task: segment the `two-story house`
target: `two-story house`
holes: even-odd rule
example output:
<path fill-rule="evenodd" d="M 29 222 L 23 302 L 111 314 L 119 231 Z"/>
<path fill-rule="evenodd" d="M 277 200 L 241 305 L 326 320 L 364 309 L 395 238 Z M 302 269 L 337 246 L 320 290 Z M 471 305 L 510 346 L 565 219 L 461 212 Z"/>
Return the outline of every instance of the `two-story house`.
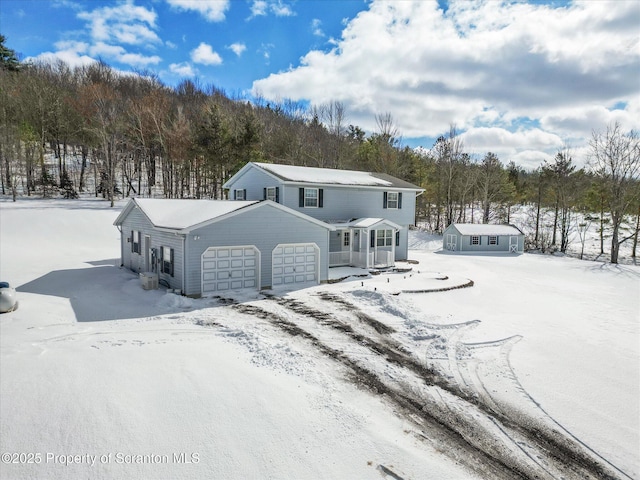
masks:
<path fill-rule="evenodd" d="M 129 201 L 114 223 L 121 232 L 121 265 L 142 274 L 142 280 L 154 278 L 162 285 L 190 296 L 220 295 L 229 290 L 244 289 L 262 289 L 324 282 L 329 280 L 329 266 L 350 265 L 367 268 L 392 266 L 396 260 L 407 259 L 409 225 L 414 224 L 416 196 L 423 192 L 419 187 L 384 174 L 257 163 L 248 163 L 224 185 L 229 191 L 229 200 L 160 199 L 134 198 Z"/>
<path fill-rule="evenodd" d="M 250 162 L 223 185 L 229 192 L 229 200 L 270 200 L 327 223 L 336 228 L 330 235 L 329 250 L 329 266 L 350 265 L 366 268 L 392 266 L 395 260 L 407 259 L 408 252 L 408 227 L 414 224 L 416 199 L 424 190 L 410 183 L 386 174 L 355 171 Z"/>

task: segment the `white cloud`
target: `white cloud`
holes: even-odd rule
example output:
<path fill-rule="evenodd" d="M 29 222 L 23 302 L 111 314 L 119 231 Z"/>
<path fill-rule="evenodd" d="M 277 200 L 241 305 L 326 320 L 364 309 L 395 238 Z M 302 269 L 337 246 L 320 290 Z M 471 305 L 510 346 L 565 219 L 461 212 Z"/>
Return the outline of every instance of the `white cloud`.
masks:
<path fill-rule="evenodd" d="M 150 65 L 155 65 L 161 62 L 162 59 L 158 56 L 147 56 L 136 53 L 128 53 L 123 47 L 116 45 L 112 45 L 101 42 L 98 43 L 90 47 L 89 51 L 92 56 L 97 57 L 103 57 L 114 60 L 121 63 L 135 67 L 146 67 Z"/>
<path fill-rule="evenodd" d="M 229 8 L 230 4 L 229 0 L 166 0 L 169 5 L 176 9 L 186 11 L 195 11 L 204 17 L 207 21 L 214 22 L 219 22 L 224 21 L 226 17 L 225 13 Z"/>
<path fill-rule="evenodd" d="M 311 29 L 313 33 L 313 35 L 321 37 L 324 37 L 325 35 L 322 29 L 321 24 L 322 26 L 322 22 L 321 20 L 316 18 L 312 20 L 311 25 Z"/>
<path fill-rule="evenodd" d="M 289 4 L 288 4 L 282 0 L 253 0 L 251 7 L 251 14 L 249 18 L 250 19 L 261 16 L 265 16 L 271 13 L 279 17 L 295 16 L 295 13 Z"/>
<path fill-rule="evenodd" d="M 469 139 L 478 134 L 477 128 L 499 128 L 513 135 L 502 139 L 515 142 L 508 152 L 514 155 L 529 150 L 548 151 L 566 139 L 586 143 L 589 122 L 595 128 L 608 117 L 625 116 L 630 123 L 638 107 L 631 99 L 640 97 L 640 39 L 636 33 L 640 19 L 640 3 L 633 1 L 577 1 L 560 8 L 522 2 L 474 2 L 467 0 L 451 0 L 445 13 L 436 0 L 392 2 L 375 0 L 346 25 L 331 52 L 311 51 L 302 58 L 299 66 L 254 82 L 253 89 L 268 99 L 288 98 L 320 104 L 335 100 L 344 103 L 350 121 L 369 131 L 375 131 L 375 114 L 390 111 L 404 137 L 436 137 L 454 123 L 462 130 L 470 130 Z M 630 109 L 610 111 L 617 102 L 628 103 Z M 517 132 L 519 128 L 536 130 L 527 135 Z"/>
<path fill-rule="evenodd" d="M 254 0 L 251 6 L 251 18 L 259 16 L 265 16 L 267 13 L 268 9 L 268 5 L 266 1 L 264 0 Z"/>
<path fill-rule="evenodd" d="M 94 41 L 117 42 L 133 45 L 143 45 L 151 43 L 160 43 L 160 39 L 154 31 L 157 27 L 156 22 L 157 16 L 155 11 L 140 6 L 136 6 L 131 3 L 124 3 L 113 7 L 101 7 L 89 12 L 85 11 L 78 13 L 78 18 L 88 21 L 90 34 Z"/>
<path fill-rule="evenodd" d="M 185 62 L 181 63 L 173 63 L 168 66 L 171 72 L 181 77 L 193 77 L 198 73 L 189 63 Z"/>
<path fill-rule="evenodd" d="M 203 42 L 197 47 L 197 48 L 191 51 L 191 58 L 193 62 L 206 65 L 218 65 L 222 64 L 222 59 L 218 53 L 214 51 L 211 46 Z"/>
<path fill-rule="evenodd" d="M 242 54 L 246 49 L 246 45 L 243 43 L 234 43 L 230 45 L 225 48 L 232 50 L 239 58 Z"/>

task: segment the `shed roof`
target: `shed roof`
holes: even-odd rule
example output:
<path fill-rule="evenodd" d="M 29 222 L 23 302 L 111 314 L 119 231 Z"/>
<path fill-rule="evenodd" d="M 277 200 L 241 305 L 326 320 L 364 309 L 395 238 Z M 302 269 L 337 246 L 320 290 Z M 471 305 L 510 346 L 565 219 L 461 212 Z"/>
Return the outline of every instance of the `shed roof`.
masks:
<path fill-rule="evenodd" d="M 419 191 L 423 191 L 423 189 L 413 184 L 387 174 L 381 173 L 348 170 L 275 164 L 252 162 L 252 164 L 284 181 L 299 183 L 303 183 L 327 185 L 360 186 L 384 187 L 388 188 L 409 189 Z"/>
<path fill-rule="evenodd" d="M 491 224 L 452 224 L 462 235 L 524 235 L 516 226 L 505 224 L 497 225 Z"/>

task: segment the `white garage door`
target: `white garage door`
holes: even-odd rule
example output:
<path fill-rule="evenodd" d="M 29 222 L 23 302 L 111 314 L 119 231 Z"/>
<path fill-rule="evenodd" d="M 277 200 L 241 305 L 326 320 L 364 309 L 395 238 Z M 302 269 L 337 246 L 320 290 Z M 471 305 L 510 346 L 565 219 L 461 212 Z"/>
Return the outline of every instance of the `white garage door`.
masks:
<path fill-rule="evenodd" d="M 319 283 L 319 247 L 314 243 L 306 243 L 302 244 L 278 244 L 272 253 L 272 286 L 300 283 L 305 283 L 310 282 Z"/>
<path fill-rule="evenodd" d="M 259 289 L 259 281 L 260 253 L 255 246 L 235 246 L 231 247 L 209 247 L 202 255 L 202 296 L 226 290 L 251 288 Z"/>

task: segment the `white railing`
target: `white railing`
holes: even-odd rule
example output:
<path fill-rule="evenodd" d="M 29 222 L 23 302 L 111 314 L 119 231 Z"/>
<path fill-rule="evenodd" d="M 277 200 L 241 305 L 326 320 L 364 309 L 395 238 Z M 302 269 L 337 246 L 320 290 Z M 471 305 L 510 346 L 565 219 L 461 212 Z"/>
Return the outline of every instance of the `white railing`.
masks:
<path fill-rule="evenodd" d="M 329 267 L 339 266 L 343 266 L 350 265 L 351 259 L 350 261 L 350 256 L 351 252 L 347 251 L 341 251 L 337 252 L 329 252 Z"/>
<path fill-rule="evenodd" d="M 392 252 L 380 250 L 376 252 L 369 252 L 369 261 L 367 262 L 367 252 L 351 252 L 347 251 L 333 252 L 329 252 L 329 267 L 344 266 L 350 266 L 364 268 L 370 267 L 368 268 L 379 267 L 388 267 L 394 265 L 394 260 Z"/>
<path fill-rule="evenodd" d="M 375 267 L 388 267 L 394 265 L 394 260 L 391 251 L 377 250 L 375 257 Z"/>

